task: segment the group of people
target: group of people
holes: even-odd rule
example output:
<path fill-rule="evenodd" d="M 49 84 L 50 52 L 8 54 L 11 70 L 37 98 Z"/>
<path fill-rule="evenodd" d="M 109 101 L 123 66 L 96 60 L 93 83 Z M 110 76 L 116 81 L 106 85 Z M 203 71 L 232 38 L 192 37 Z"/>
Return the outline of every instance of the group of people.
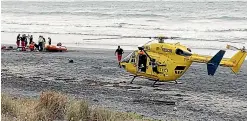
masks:
<path fill-rule="evenodd" d="M 40 35 L 38 39 L 38 44 L 36 44 L 33 40 L 33 35 L 29 35 L 28 33 L 28 35 L 24 34 L 22 36 L 19 34 L 18 34 L 16 42 L 17 46 L 17 48 L 21 48 L 22 51 L 26 51 L 26 47 L 27 47 L 29 43 L 29 47 L 30 51 L 33 51 L 36 47 L 39 51 L 43 51 L 45 47 L 46 41 L 44 37 Z M 48 37 L 48 44 L 51 45 L 51 39 L 52 38 Z"/>
<path fill-rule="evenodd" d="M 32 35 L 30 36 L 28 35 L 27 37 L 26 34 L 23 34 L 22 36 L 19 34 L 18 34 L 16 42 L 17 46 L 17 48 L 20 48 L 21 47 L 23 52 L 24 51 L 25 51 L 26 48 L 28 43 L 28 38 L 30 42 L 30 44 L 29 42 L 30 45 L 33 40 L 33 36 Z"/>

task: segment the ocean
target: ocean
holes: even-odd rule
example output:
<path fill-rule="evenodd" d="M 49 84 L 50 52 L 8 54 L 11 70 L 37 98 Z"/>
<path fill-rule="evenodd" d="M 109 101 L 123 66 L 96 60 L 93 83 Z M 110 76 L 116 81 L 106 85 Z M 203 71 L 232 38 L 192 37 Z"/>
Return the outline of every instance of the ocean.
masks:
<path fill-rule="evenodd" d="M 170 1 L 107 1 L 74 1 L 64 2 L 63 1 L 49 1 L 1 1 L 2 6 L 1 9 L 1 44 L 15 44 L 17 33 L 34 35 L 34 41 L 38 41 L 38 36 L 42 35 L 46 38 L 51 37 L 53 45 L 61 41 L 67 47 L 97 48 L 102 49 L 115 49 L 119 45 L 126 50 L 132 50 L 145 43 L 151 40 L 144 37 L 167 36 L 180 37 L 177 39 L 165 41 L 173 43 L 179 42 L 191 48 L 194 53 L 214 55 L 220 49 L 225 49 L 227 44 L 233 45 L 241 48 L 247 45 L 247 1 L 229 1 L 227 0 L 217 1 L 212 0 L 208 1 L 204 0 L 196 1 L 197 0 L 189 1 L 178 0 Z M 232 51 L 228 51 L 227 57 L 231 56 L 236 52 Z"/>

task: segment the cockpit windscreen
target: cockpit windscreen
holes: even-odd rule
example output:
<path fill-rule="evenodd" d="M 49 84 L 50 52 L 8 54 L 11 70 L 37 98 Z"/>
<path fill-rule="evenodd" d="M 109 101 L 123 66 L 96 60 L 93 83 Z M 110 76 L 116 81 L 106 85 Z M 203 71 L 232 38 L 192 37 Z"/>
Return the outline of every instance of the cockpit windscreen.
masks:
<path fill-rule="evenodd" d="M 135 56 L 135 54 L 136 53 L 132 52 L 126 56 L 122 61 L 123 62 L 124 62 L 128 63 L 132 56 Z"/>

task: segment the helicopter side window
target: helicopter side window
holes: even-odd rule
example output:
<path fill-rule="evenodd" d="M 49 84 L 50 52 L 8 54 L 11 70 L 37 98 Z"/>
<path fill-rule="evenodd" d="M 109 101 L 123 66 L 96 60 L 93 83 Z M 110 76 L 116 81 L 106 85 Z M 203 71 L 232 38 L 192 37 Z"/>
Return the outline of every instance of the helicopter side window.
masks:
<path fill-rule="evenodd" d="M 135 63 L 135 58 L 132 58 L 130 62 L 133 63 Z"/>
<path fill-rule="evenodd" d="M 180 49 L 176 49 L 176 53 L 177 55 L 186 56 L 191 56 L 192 54 L 188 52 L 186 52 Z"/>

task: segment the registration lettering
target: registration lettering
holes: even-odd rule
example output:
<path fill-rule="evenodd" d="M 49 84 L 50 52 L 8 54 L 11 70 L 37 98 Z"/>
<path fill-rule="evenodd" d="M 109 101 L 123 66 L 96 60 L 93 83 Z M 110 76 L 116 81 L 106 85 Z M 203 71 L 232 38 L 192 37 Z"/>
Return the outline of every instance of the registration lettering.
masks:
<path fill-rule="evenodd" d="M 169 52 L 172 53 L 172 49 L 163 48 L 161 49 L 165 52 Z"/>

